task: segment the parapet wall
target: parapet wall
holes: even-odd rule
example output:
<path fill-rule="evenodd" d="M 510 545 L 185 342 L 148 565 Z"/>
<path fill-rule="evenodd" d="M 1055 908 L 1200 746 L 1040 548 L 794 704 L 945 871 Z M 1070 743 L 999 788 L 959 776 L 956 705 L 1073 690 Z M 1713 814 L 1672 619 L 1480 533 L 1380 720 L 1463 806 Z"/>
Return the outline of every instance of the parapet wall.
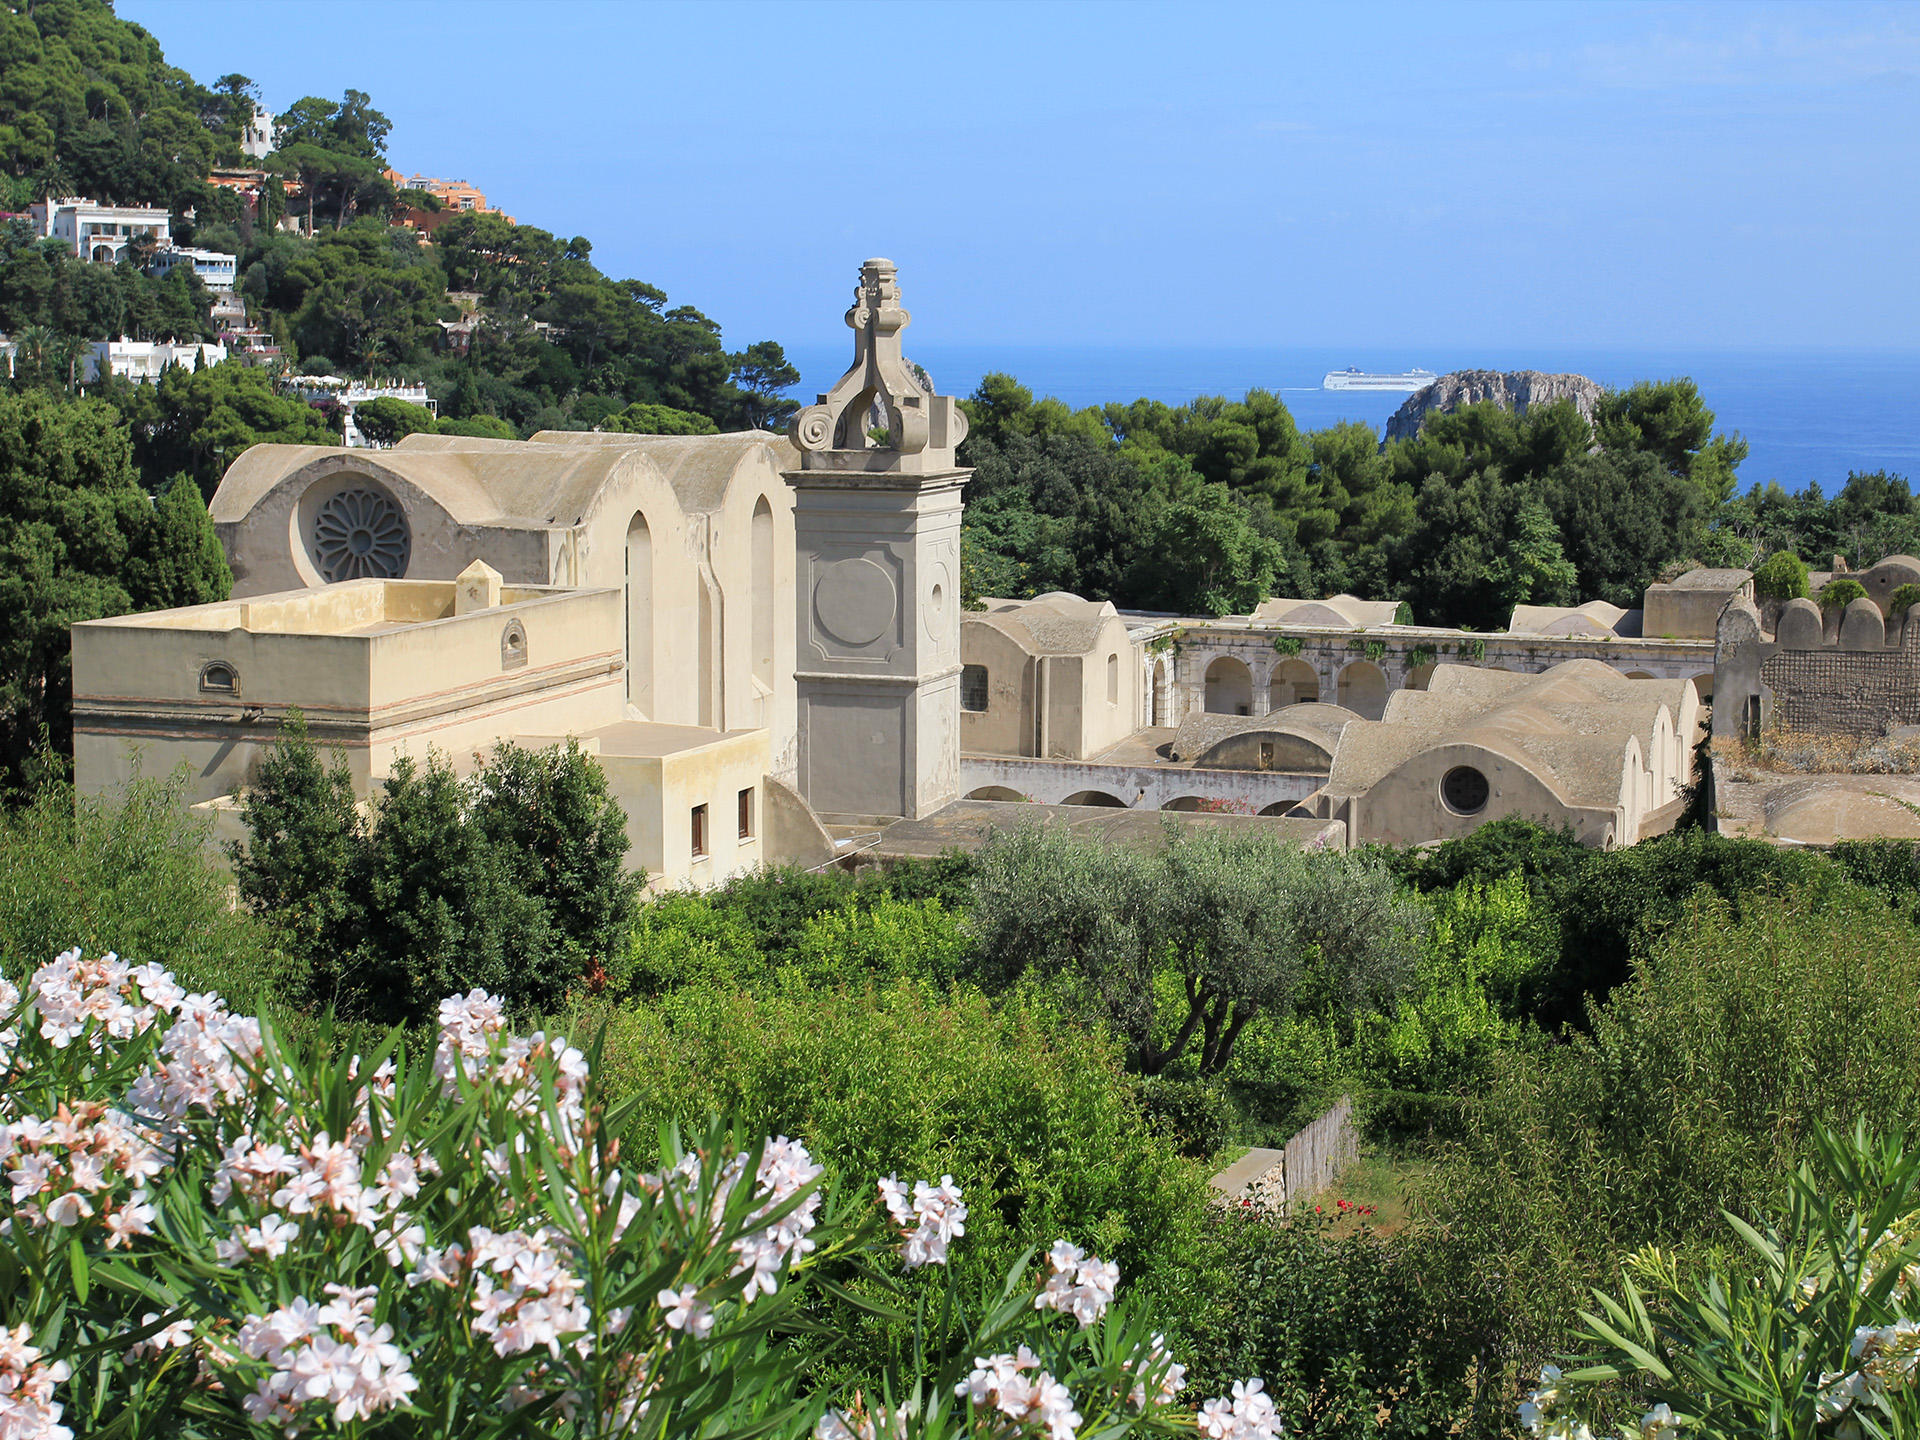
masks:
<path fill-rule="evenodd" d="M 1770 727 L 1794 732 L 1872 737 L 1885 734 L 1891 726 L 1920 725 L 1920 623 L 1910 612 L 1887 622 L 1871 599 L 1862 597 L 1841 611 L 1825 610 L 1803 597 L 1782 605 L 1771 635 L 1764 627 L 1764 613 L 1750 600 L 1736 599 L 1721 616 L 1716 647 L 1715 734 L 1753 736 Z"/>
<path fill-rule="evenodd" d="M 1760 667 L 1761 682 L 1772 692 L 1774 723 L 1788 731 L 1841 734 L 1869 737 L 1885 734 L 1889 725 L 1920 725 L 1920 656 L 1911 643 L 1880 652 L 1836 649 L 1776 650 Z"/>

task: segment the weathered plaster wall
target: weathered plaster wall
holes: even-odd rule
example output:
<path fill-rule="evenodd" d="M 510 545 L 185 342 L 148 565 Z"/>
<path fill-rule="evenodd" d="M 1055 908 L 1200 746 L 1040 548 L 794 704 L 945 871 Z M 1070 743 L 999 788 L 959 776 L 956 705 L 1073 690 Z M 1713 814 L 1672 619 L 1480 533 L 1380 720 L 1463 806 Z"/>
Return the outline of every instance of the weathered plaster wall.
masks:
<path fill-rule="evenodd" d="M 1874 652 L 1824 648 L 1817 650 L 1777 650 L 1759 666 L 1760 680 L 1774 696 L 1773 713 L 1779 725 L 1786 730 L 1871 737 L 1884 734 L 1889 725 L 1920 725 L 1920 656 L 1908 645 L 1897 649 Z"/>

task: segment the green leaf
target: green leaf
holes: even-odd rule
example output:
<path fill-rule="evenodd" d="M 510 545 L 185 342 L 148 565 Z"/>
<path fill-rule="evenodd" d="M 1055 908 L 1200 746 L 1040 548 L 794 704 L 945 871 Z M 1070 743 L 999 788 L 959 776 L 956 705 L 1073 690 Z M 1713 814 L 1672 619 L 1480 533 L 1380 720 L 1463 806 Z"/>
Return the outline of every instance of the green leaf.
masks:
<path fill-rule="evenodd" d="M 87 1259 L 79 1237 L 75 1236 L 69 1242 L 69 1266 L 72 1276 L 76 1298 L 83 1306 L 87 1300 L 89 1289 L 89 1268 Z"/>

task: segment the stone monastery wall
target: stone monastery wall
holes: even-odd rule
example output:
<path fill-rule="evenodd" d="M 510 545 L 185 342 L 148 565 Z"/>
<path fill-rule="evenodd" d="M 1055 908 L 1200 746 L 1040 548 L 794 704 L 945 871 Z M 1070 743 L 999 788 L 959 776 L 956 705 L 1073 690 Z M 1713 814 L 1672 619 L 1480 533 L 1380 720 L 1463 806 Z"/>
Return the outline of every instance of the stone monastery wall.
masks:
<path fill-rule="evenodd" d="M 1761 664 L 1761 681 L 1773 692 L 1775 722 L 1787 731 L 1852 735 L 1867 738 L 1883 735 L 1889 725 L 1920 725 L 1920 655 L 1910 643 L 1892 651 L 1864 652 L 1830 649 L 1777 651 Z"/>

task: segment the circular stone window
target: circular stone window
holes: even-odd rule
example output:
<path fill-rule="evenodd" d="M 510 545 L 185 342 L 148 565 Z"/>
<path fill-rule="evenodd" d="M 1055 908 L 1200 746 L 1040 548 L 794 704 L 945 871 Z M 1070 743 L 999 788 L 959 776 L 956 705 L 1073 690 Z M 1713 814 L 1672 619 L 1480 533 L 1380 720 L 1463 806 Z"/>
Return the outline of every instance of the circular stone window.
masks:
<path fill-rule="evenodd" d="M 329 583 L 365 578 L 398 579 L 406 573 L 410 550 L 410 537 L 406 520 L 398 505 L 385 492 L 365 486 L 342 490 L 323 503 L 313 521 L 313 556 L 318 569 Z"/>
<path fill-rule="evenodd" d="M 1490 797 L 1490 785 L 1485 775 L 1478 769 L 1468 766 L 1459 766 L 1448 771 L 1441 781 L 1441 796 L 1447 808 L 1457 814 L 1469 816 L 1483 811 Z"/>

